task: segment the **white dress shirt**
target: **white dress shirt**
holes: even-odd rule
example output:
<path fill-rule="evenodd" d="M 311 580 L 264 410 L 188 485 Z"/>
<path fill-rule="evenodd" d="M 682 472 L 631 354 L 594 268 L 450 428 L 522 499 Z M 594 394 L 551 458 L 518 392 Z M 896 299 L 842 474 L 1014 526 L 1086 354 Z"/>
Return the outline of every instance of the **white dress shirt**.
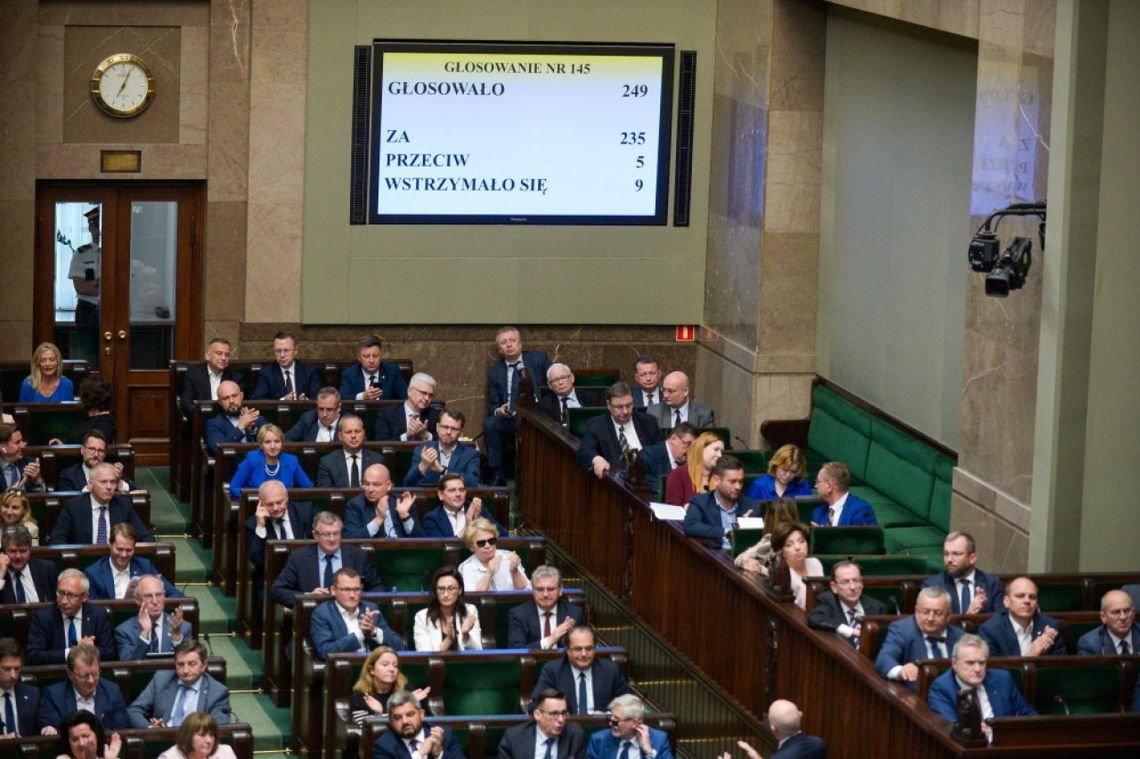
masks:
<path fill-rule="evenodd" d="M 848 493 L 844 493 L 836 502 L 829 507 L 829 520 L 831 526 L 837 526 L 841 517 L 846 501 L 848 497 Z"/>
<path fill-rule="evenodd" d="M 216 401 L 218 398 L 218 390 L 219 386 L 222 381 L 222 374 L 215 374 L 212 370 L 207 369 L 210 388 L 211 399 Z"/>
<path fill-rule="evenodd" d="M 615 434 L 619 442 L 620 448 L 620 441 L 621 431 L 624 430 L 625 434 L 630 450 L 639 450 L 643 447 L 632 421 L 632 419 L 624 425 L 620 425 L 613 421 L 611 416 L 611 422 L 613 423 Z"/>
<path fill-rule="evenodd" d="M 131 580 L 130 568 L 129 563 L 126 569 L 120 571 L 114 565 L 109 558 L 107 560 L 110 565 L 114 586 L 115 599 L 123 599 Z"/>

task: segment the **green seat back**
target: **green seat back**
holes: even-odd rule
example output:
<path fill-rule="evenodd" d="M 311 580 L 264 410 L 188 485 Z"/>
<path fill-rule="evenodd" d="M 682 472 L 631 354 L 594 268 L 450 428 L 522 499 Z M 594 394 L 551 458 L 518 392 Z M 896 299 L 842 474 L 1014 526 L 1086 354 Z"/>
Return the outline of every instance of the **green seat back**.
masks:
<path fill-rule="evenodd" d="M 866 467 L 871 434 L 872 418 L 870 414 L 850 403 L 822 385 L 816 385 L 813 391 L 813 407 L 809 429 L 808 442 L 809 448 L 821 455 L 824 459 L 844 462 L 855 477 L 861 480 L 865 479 Z"/>
<path fill-rule="evenodd" d="M 427 547 L 387 548 L 371 552 L 372 561 L 385 589 L 404 592 L 426 590 L 432 573 L 445 564 L 445 551 L 441 548 Z"/>
<path fill-rule="evenodd" d="M 594 417 L 607 412 L 606 407 L 590 407 L 572 408 L 568 409 L 567 429 L 569 433 L 580 438 L 584 435 L 587 424 Z"/>
<path fill-rule="evenodd" d="M 1084 596 L 1081 583 L 1079 581 L 1070 583 L 1056 583 L 1046 582 L 1038 583 L 1038 605 L 1043 612 L 1051 614 L 1059 612 L 1078 611 L 1084 610 Z"/>
<path fill-rule="evenodd" d="M 1078 649 L 1078 642 L 1080 638 L 1100 625 L 1099 620 L 1092 620 L 1085 622 L 1079 622 L 1067 621 L 1062 623 L 1062 634 L 1068 653 L 1076 653 Z"/>
<path fill-rule="evenodd" d="M 761 451 L 755 450 L 736 450 L 731 454 L 741 462 L 746 473 L 757 475 L 762 475 L 767 473 L 768 464 L 775 451 L 769 450 Z"/>
<path fill-rule="evenodd" d="M 410 448 L 399 448 L 394 450 L 391 454 L 386 455 L 387 464 L 390 472 L 393 483 L 403 483 L 405 477 L 411 466 L 412 459 L 414 455 L 414 449 Z"/>
<path fill-rule="evenodd" d="M 896 503 L 904 507 L 922 522 L 928 521 L 933 486 L 936 451 L 893 425 L 880 419 L 875 419 L 872 424 L 872 434 L 869 448 L 865 481 L 870 485 Z"/>
<path fill-rule="evenodd" d="M 480 661 L 448 660 L 444 670 L 444 707 L 447 714 L 454 715 L 521 714 L 519 701 L 520 695 L 521 666 L 517 657 L 492 662 Z"/>
<path fill-rule="evenodd" d="M 860 526 L 858 527 L 832 527 L 814 528 L 811 532 L 811 554 L 881 554 L 885 552 L 883 531 L 882 527 Z"/>
<path fill-rule="evenodd" d="M 934 479 L 928 517 L 930 523 L 945 533 L 949 532 L 953 469 L 956 465 L 952 459 L 940 455 L 936 457 L 934 468 Z"/>
<path fill-rule="evenodd" d="M 28 422 L 24 439 L 29 445 L 38 446 L 48 445 L 50 440 L 55 438 L 66 440 L 77 423 L 86 418 L 86 412 L 76 404 L 49 404 L 46 408 L 40 404 L 28 404 Z"/>
<path fill-rule="evenodd" d="M 862 568 L 864 576 L 901 575 L 918 575 L 927 574 L 927 564 L 925 558 L 913 556 L 894 556 L 890 555 L 876 556 L 869 556 L 838 554 L 821 554 L 816 556 L 823 565 L 825 575 L 830 573 L 832 566 L 840 560 L 851 558 L 858 562 Z"/>
<path fill-rule="evenodd" d="M 764 529 L 734 529 L 731 533 L 730 540 L 732 553 L 735 558 L 737 556 L 760 541 L 764 533 Z"/>
<path fill-rule="evenodd" d="M 901 526 L 889 527 L 885 529 L 886 552 L 891 553 L 921 553 L 926 556 L 927 549 L 935 549 L 931 552 L 940 556 L 945 537 L 947 533 L 938 527 L 927 525 L 922 526 Z"/>
<path fill-rule="evenodd" d="M 1036 673 L 1035 702 L 1038 712 L 1042 714 L 1065 714 L 1066 705 L 1070 714 L 1091 714 L 1110 713 L 1118 711 L 1119 694 L 1121 686 L 1120 670 L 1116 667 L 1054 668 L 1038 668 Z M 1059 694 L 1064 700 L 1064 704 L 1059 703 L 1056 698 Z"/>
<path fill-rule="evenodd" d="M 904 600 L 905 591 L 902 585 L 873 585 L 875 586 L 864 586 L 864 594 L 886 604 L 891 613 L 895 612 L 897 607 L 900 611 Z"/>

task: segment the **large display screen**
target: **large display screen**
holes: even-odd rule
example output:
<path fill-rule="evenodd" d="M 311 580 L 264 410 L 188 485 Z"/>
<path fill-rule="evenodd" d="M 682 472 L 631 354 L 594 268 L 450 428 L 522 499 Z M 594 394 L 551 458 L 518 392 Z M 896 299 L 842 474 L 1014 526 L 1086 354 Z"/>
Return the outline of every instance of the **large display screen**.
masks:
<path fill-rule="evenodd" d="M 672 109 L 673 45 L 628 45 L 379 41 L 374 42 L 371 144 L 370 223 L 431 223 L 664 225 L 667 219 Z"/>

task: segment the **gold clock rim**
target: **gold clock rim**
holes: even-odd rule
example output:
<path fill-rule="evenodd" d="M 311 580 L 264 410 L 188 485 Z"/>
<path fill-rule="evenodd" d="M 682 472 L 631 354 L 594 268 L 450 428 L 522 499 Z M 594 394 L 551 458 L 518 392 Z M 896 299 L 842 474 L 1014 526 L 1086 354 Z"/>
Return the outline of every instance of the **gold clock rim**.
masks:
<path fill-rule="evenodd" d="M 155 94 L 154 77 L 149 65 L 139 56 L 129 53 L 120 53 L 108 56 L 98 64 L 90 80 L 90 94 L 96 105 L 105 113 L 116 118 L 130 118 L 143 112 L 150 104 Z M 139 104 L 129 109 L 119 109 L 104 101 L 99 90 L 99 85 L 103 76 L 110 67 L 120 63 L 130 63 L 136 66 L 146 75 L 147 83 L 147 91 L 145 96 Z"/>

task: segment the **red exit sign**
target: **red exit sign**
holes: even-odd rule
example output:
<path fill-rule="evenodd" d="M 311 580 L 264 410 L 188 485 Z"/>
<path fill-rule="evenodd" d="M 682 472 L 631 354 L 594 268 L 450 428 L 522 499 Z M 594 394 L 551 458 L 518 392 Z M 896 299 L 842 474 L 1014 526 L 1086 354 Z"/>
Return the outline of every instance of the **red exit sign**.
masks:
<path fill-rule="evenodd" d="M 680 325 L 676 327 L 675 341 L 680 342 L 690 342 L 695 341 L 696 328 L 695 325 Z"/>

